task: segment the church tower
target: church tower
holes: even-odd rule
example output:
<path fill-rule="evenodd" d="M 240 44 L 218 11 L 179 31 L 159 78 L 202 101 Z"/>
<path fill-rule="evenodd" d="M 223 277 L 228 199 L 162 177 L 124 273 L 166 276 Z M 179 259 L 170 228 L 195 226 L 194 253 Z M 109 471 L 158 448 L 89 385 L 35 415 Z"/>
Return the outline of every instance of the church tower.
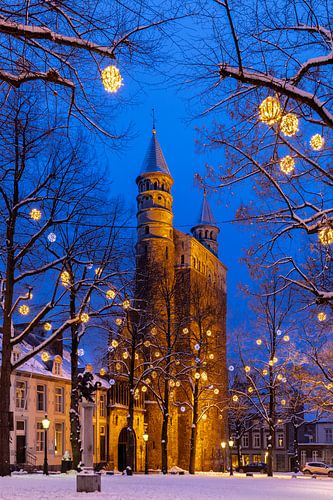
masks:
<path fill-rule="evenodd" d="M 197 224 L 191 229 L 193 236 L 203 245 L 208 249 L 216 256 L 218 255 L 218 246 L 217 237 L 219 233 L 219 228 L 218 228 L 210 207 L 208 203 L 207 198 L 206 190 L 204 190 L 203 200 Z"/>

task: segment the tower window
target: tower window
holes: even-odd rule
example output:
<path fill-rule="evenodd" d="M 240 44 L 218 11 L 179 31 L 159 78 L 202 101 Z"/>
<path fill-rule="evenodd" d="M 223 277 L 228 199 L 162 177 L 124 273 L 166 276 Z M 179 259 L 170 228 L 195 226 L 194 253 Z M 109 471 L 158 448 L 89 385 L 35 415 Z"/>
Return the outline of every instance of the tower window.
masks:
<path fill-rule="evenodd" d="M 150 232 L 149 226 L 145 226 L 145 234 L 149 234 Z"/>
<path fill-rule="evenodd" d="M 164 192 L 164 184 L 162 184 L 161 188 Z"/>
<path fill-rule="evenodd" d="M 205 238 L 208 238 L 208 230 L 206 230 L 205 233 Z"/>
<path fill-rule="evenodd" d="M 168 251 L 168 247 L 166 247 L 165 252 L 165 258 L 168 259 L 169 252 Z"/>
<path fill-rule="evenodd" d="M 150 186 L 149 181 L 146 181 L 146 190 L 149 190 Z"/>
<path fill-rule="evenodd" d="M 210 235 L 210 239 L 213 239 L 213 231 L 211 231 Z"/>
<path fill-rule="evenodd" d="M 158 183 L 156 182 L 154 182 L 154 190 L 157 190 L 158 188 Z"/>
<path fill-rule="evenodd" d="M 202 237 L 202 232 L 200 229 L 199 234 L 199 239 L 203 238 Z"/>

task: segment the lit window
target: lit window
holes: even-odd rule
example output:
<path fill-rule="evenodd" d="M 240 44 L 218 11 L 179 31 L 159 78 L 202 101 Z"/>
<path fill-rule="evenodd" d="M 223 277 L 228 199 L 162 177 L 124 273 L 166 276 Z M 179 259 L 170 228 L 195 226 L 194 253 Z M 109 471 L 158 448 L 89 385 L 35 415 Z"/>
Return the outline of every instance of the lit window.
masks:
<path fill-rule="evenodd" d="M 27 386 L 26 382 L 21 381 L 17 381 L 16 384 L 16 408 L 21 409 L 26 409 L 27 393 Z"/>
<path fill-rule="evenodd" d="M 55 439 L 54 446 L 55 454 L 62 457 L 63 453 L 64 443 L 63 444 L 64 435 L 64 431 L 63 433 L 64 428 L 64 424 L 62 423 L 55 423 Z"/>
<path fill-rule="evenodd" d="M 55 411 L 59 413 L 64 413 L 64 388 L 62 387 L 57 387 L 55 391 Z"/>
<path fill-rule="evenodd" d="M 278 432 L 277 435 L 277 447 L 282 448 L 284 447 L 284 433 L 282 432 Z"/>
<path fill-rule="evenodd" d="M 37 422 L 36 435 L 36 452 L 40 452 L 44 451 L 44 441 L 45 437 L 44 436 L 44 432 L 45 432 L 43 428 L 42 422 Z"/>
<path fill-rule="evenodd" d="M 105 395 L 101 395 L 99 401 L 100 418 L 101 417 L 105 417 L 106 415 L 106 397 Z"/>
<path fill-rule="evenodd" d="M 59 360 L 58 356 L 54 361 L 53 368 L 53 373 L 56 375 L 61 375 L 61 367 L 62 363 L 61 362 L 61 357 Z"/>
<path fill-rule="evenodd" d="M 242 436 L 242 447 L 247 448 L 249 447 L 249 435 L 250 434 L 246 433 Z"/>

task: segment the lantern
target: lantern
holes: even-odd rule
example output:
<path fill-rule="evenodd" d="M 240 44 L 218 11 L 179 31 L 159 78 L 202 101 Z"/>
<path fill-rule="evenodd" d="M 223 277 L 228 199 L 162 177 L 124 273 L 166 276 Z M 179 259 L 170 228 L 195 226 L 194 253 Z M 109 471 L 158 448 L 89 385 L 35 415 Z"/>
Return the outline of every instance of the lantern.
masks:
<path fill-rule="evenodd" d="M 106 298 L 110 300 L 115 298 L 116 294 L 114 290 L 110 289 L 108 290 L 107 290 L 106 294 Z"/>
<path fill-rule="evenodd" d="M 284 115 L 281 120 L 280 127 L 281 130 L 285 136 L 292 136 L 296 134 L 298 130 L 298 122 L 299 122 L 298 118 L 295 114 L 291 113 L 287 113 L 289 114 Z"/>
<path fill-rule="evenodd" d="M 281 119 L 281 107 L 278 99 L 270 96 L 263 100 L 259 107 L 259 119 L 264 123 L 268 125 L 273 125 Z"/>
<path fill-rule="evenodd" d="M 319 312 L 317 316 L 318 320 L 321 322 L 325 321 L 327 316 L 326 317 L 326 313 L 322 312 Z"/>
<path fill-rule="evenodd" d="M 40 210 L 35 208 L 33 208 L 30 212 L 30 218 L 35 221 L 37 221 L 41 219 L 42 214 Z"/>
<path fill-rule="evenodd" d="M 46 331 L 50 331 L 52 328 L 52 324 L 48 322 L 46 322 L 45 324 L 44 322 L 43 329 Z"/>
<path fill-rule="evenodd" d="M 83 313 L 80 315 L 80 319 L 82 323 L 86 323 L 88 322 L 90 318 L 88 314 L 87 313 Z"/>
<path fill-rule="evenodd" d="M 316 134 L 312 136 L 310 141 L 310 145 L 313 150 L 318 151 L 324 146 L 325 142 L 324 138 L 319 134 Z"/>
<path fill-rule="evenodd" d="M 114 93 L 118 91 L 122 84 L 122 78 L 119 70 L 116 66 L 112 65 L 113 66 L 107 66 L 101 73 L 102 82 L 104 87 L 107 92 Z"/>
<path fill-rule="evenodd" d="M 293 158 L 289 155 L 287 155 L 280 160 L 280 167 L 281 171 L 288 175 L 290 173 L 294 170 L 295 166 L 295 162 Z"/>
<path fill-rule="evenodd" d="M 24 316 L 29 314 L 30 310 L 29 306 L 25 305 L 21 305 L 19 308 L 19 313 Z"/>
<path fill-rule="evenodd" d="M 330 227 L 324 227 L 326 228 L 322 228 L 319 232 L 318 237 L 320 241 L 323 245 L 329 245 L 333 243 L 333 229 Z"/>

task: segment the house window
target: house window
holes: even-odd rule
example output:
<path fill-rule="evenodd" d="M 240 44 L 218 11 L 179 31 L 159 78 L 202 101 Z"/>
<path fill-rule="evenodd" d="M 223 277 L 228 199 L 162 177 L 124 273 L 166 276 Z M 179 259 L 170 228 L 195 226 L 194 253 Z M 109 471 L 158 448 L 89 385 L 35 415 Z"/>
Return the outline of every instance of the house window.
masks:
<path fill-rule="evenodd" d="M 16 422 L 16 430 L 19 431 L 25 431 L 25 421 L 23 420 L 21 420 Z"/>
<path fill-rule="evenodd" d="M 312 459 L 313 461 L 317 461 L 319 458 L 319 451 L 317 450 L 313 450 L 312 453 Z"/>
<path fill-rule="evenodd" d="M 16 408 L 21 409 L 26 409 L 27 391 L 27 386 L 26 382 L 22 381 L 17 381 L 16 384 Z"/>
<path fill-rule="evenodd" d="M 44 385 L 39 385 L 38 383 L 37 388 L 36 400 L 37 406 L 36 404 L 37 411 L 46 411 L 46 386 Z"/>
<path fill-rule="evenodd" d="M 262 461 L 261 454 L 255 454 L 253 455 L 252 456 L 252 462 L 254 463 L 258 463 Z"/>
<path fill-rule="evenodd" d="M 100 417 L 105 417 L 106 415 L 106 398 L 104 394 L 100 395 L 99 403 Z"/>
<path fill-rule="evenodd" d="M 284 446 L 284 433 L 282 432 L 278 432 L 277 435 L 277 447 L 279 448 L 283 448 Z"/>
<path fill-rule="evenodd" d="M 302 465 L 306 464 L 307 458 L 306 450 L 301 450 L 300 455 L 301 466 Z"/>
<path fill-rule="evenodd" d="M 63 442 L 64 434 L 63 429 L 64 431 L 64 424 L 62 423 L 55 423 L 55 440 L 54 444 L 55 454 L 58 455 L 62 456 L 63 454 L 64 443 Z"/>
<path fill-rule="evenodd" d="M 241 445 L 242 443 L 242 447 L 247 448 L 249 447 L 249 435 L 250 434 L 246 433 L 242 436 Z"/>
<path fill-rule="evenodd" d="M 55 411 L 59 413 L 64 413 L 64 388 L 62 387 L 57 387 L 55 391 Z"/>
<path fill-rule="evenodd" d="M 326 428 L 325 431 L 325 441 L 328 443 L 332 443 L 333 441 L 333 432 L 332 428 Z"/>
<path fill-rule="evenodd" d="M 260 438 L 260 433 L 258 432 L 254 432 L 253 435 L 253 447 L 256 448 L 260 448 L 261 443 L 259 442 L 261 441 Z"/>
<path fill-rule="evenodd" d="M 13 351 L 12 354 L 12 362 L 13 364 L 17 362 L 18 362 L 18 361 L 20 357 L 20 352 L 18 351 Z"/>
<path fill-rule="evenodd" d="M 44 451 L 44 441 L 45 437 L 44 432 L 45 432 L 42 425 L 42 422 L 37 422 L 36 433 L 36 452 L 40 452 Z"/>

